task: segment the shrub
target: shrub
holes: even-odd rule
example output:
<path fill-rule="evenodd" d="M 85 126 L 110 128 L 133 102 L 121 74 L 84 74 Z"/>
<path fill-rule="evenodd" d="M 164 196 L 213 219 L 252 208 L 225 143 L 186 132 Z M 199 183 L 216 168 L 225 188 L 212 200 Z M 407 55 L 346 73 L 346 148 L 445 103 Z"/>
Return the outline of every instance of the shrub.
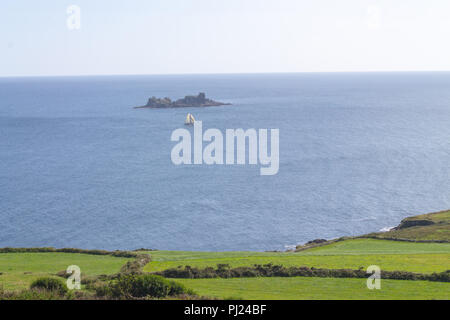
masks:
<path fill-rule="evenodd" d="M 3 300 L 58 300 L 67 299 L 67 297 L 63 296 L 58 293 L 42 290 L 32 290 L 26 289 L 28 290 L 12 291 L 0 291 L 0 301 Z"/>
<path fill-rule="evenodd" d="M 186 288 L 185 286 L 177 282 L 173 281 L 168 281 L 170 285 L 169 296 L 173 296 L 185 294 L 191 295 L 195 295 L 195 292 L 191 289 Z"/>
<path fill-rule="evenodd" d="M 95 295 L 98 297 L 114 297 L 114 294 L 112 293 L 111 286 L 103 282 L 99 281 L 99 282 L 88 284 L 86 285 L 86 289 L 95 291 Z"/>
<path fill-rule="evenodd" d="M 138 254 L 136 252 L 124 251 L 115 250 L 117 251 L 93 250 L 73 248 L 65 248 L 57 249 L 52 247 L 30 248 L 16 248 L 6 247 L 4 248 L 0 248 L 0 253 L 35 253 L 39 252 L 44 253 L 52 252 L 75 253 L 89 254 L 96 255 L 109 255 L 117 257 L 134 258 L 138 257 Z"/>
<path fill-rule="evenodd" d="M 301 266 L 297 267 L 293 266 L 287 267 L 280 265 L 274 265 L 269 263 L 264 265 L 254 265 L 250 267 L 243 266 L 239 267 L 231 268 L 227 265 L 221 264 L 215 269 L 211 267 L 201 268 L 192 267 L 188 266 L 168 269 L 153 273 L 170 278 L 190 278 L 194 279 L 203 278 L 228 278 L 251 277 L 292 277 L 296 276 L 309 277 L 324 277 L 347 278 L 367 278 L 368 276 L 364 269 L 353 270 L 349 269 L 327 269 Z M 382 275 L 383 279 L 412 280 L 422 280 L 446 282 L 450 282 L 450 271 L 430 274 L 422 274 L 404 271 L 383 271 Z"/>
<path fill-rule="evenodd" d="M 182 285 L 173 281 L 168 280 L 160 276 L 147 274 L 143 274 L 139 275 L 135 274 L 131 274 L 127 275 L 121 275 L 117 281 L 111 282 L 109 285 L 96 288 L 96 293 L 100 296 L 111 296 L 115 298 L 143 298 L 147 297 L 160 298 L 183 294 L 194 294 L 193 291 L 187 289 Z"/>
<path fill-rule="evenodd" d="M 31 283 L 30 288 L 31 289 L 36 289 L 57 293 L 63 295 L 67 293 L 68 290 L 66 286 L 63 282 L 58 279 L 46 277 L 41 278 L 37 279 Z"/>
<path fill-rule="evenodd" d="M 134 261 L 129 261 L 121 268 L 120 273 L 129 274 L 138 274 L 142 273 L 142 269 L 145 265 L 151 261 L 151 259 L 150 255 L 146 254 L 137 254 Z"/>

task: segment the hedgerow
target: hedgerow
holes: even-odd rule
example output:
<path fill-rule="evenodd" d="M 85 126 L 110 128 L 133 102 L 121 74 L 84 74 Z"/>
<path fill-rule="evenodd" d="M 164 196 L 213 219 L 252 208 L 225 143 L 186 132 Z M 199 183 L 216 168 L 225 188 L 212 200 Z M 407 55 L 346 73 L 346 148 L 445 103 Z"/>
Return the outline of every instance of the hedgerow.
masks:
<path fill-rule="evenodd" d="M 45 253 L 49 252 L 78 253 L 96 255 L 110 255 L 115 257 L 132 258 L 136 258 L 140 254 L 136 252 L 127 251 L 123 251 L 117 250 L 118 251 L 97 250 L 95 249 L 91 250 L 87 249 L 69 248 L 59 248 L 59 249 L 51 247 L 31 248 L 16 248 L 7 247 L 3 248 L 0 248 L 0 253 Z"/>
<path fill-rule="evenodd" d="M 168 278 L 189 278 L 193 279 L 206 278 L 230 278 L 253 277 L 295 277 L 299 276 L 306 277 L 322 277 L 345 278 L 368 278 L 368 273 L 362 269 L 355 270 L 349 269 L 329 269 L 300 266 L 302 267 L 287 267 L 280 265 L 267 264 L 263 265 L 254 265 L 250 267 L 238 267 L 232 268 L 226 264 L 218 264 L 216 268 L 211 267 L 199 268 L 188 266 L 169 269 L 153 273 Z M 441 273 L 425 274 L 402 271 L 382 271 L 380 276 L 384 279 L 409 280 L 422 280 L 446 282 L 450 282 L 450 270 Z"/>

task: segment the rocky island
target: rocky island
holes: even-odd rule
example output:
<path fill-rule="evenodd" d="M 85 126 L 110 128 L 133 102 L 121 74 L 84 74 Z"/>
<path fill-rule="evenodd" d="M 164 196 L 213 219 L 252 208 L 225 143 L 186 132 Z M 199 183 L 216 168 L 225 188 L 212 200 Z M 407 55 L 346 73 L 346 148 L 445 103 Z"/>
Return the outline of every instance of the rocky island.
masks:
<path fill-rule="evenodd" d="M 207 98 L 206 97 L 205 93 L 200 93 L 196 96 L 185 96 L 185 98 L 179 99 L 173 102 L 169 97 L 162 98 L 150 97 L 146 105 L 142 106 L 134 107 L 137 108 L 168 108 L 191 107 L 208 107 L 213 106 L 232 105 L 229 103 L 218 102 Z"/>

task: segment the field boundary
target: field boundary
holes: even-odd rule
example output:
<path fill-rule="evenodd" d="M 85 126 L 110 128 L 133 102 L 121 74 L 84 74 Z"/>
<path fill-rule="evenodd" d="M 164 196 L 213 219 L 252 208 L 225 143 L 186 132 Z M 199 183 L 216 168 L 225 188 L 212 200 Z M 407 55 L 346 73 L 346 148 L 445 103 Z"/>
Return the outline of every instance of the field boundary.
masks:
<path fill-rule="evenodd" d="M 450 241 L 448 240 L 416 240 L 412 239 L 396 238 L 378 237 L 377 234 L 383 234 L 381 233 L 373 233 L 375 234 L 371 234 L 360 236 L 355 237 L 352 239 L 368 239 L 383 240 L 396 241 L 403 242 L 422 243 L 450 243 Z"/>
<path fill-rule="evenodd" d="M 121 250 L 112 251 L 92 249 L 65 248 L 42 247 L 30 248 L 19 248 L 5 247 L 0 249 L 0 254 L 5 253 L 76 253 L 96 255 L 108 255 L 116 257 L 131 258 L 137 258 L 140 254 L 135 252 L 127 251 L 119 251 Z"/>
<path fill-rule="evenodd" d="M 231 268 L 226 264 L 218 264 L 216 268 L 211 267 L 201 268 L 197 268 L 189 266 L 182 268 L 172 268 L 161 271 L 150 273 L 169 278 L 202 279 L 213 278 L 239 278 L 262 277 L 299 277 L 297 276 L 307 277 L 345 278 L 368 278 L 369 274 L 362 268 L 357 270 L 351 269 L 332 269 L 308 267 L 304 266 L 296 267 L 285 267 L 281 265 L 266 264 L 264 265 L 254 265 L 250 267 L 241 267 Z M 399 280 L 420 280 L 440 282 L 450 282 L 450 270 L 439 273 L 426 274 L 403 271 L 382 271 L 380 276 L 384 279 Z"/>

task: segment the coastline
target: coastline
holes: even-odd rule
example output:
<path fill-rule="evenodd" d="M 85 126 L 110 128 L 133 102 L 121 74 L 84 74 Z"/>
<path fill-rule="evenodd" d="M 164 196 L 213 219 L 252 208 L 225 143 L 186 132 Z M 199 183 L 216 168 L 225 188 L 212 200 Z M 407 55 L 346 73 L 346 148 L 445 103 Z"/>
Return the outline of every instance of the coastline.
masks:
<path fill-rule="evenodd" d="M 20 299 L 35 300 L 61 299 L 78 300 L 101 300 L 130 299 L 129 294 L 111 295 L 118 281 L 155 281 L 185 288 L 186 294 L 164 296 L 163 299 L 174 299 L 178 300 L 193 299 L 199 300 L 226 299 L 231 296 L 241 299 L 335 299 L 350 299 L 363 296 L 367 299 L 401 299 L 418 297 L 417 291 L 423 299 L 450 299 L 447 293 L 450 280 L 448 265 L 450 254 L 450 237 L 443 239 L 422 239 L 450 233 L 450 210 L 404 218 L 399 226 L 389 232 L 369 234 L 353 237 L 344 237 L 328 240 L 318 239 L 299 246 L 295 250 L 281 251 L 212 251 L 208 252 L 194 251 L 170 251 L 140 248 L 132 251 L 87 250 L 72 248 L 0 248 L 0 300 Z M 62 286 L 70 276 L 67 270 L 74 265 L 81 270 L 81 290 L 62 294 L 54 292 L 47 293 L 35 290 L 34 285 L 49 283 Z M 383 284 L 391 289 L 377 292 L 366 289 L 365 284 L 369 268 L 374 266 L 382 270 Z M 160 298 L 149 293 L 130 297 L 137 300 Z M 410 239 L 398 238 L 399 233 L 409 235 Z M 284 283 L 282 288 L 277 288 L 276 283 Z M 348 292 L 342 296 L 342 288 Z M 303 290 L 299 291 L 297 286 L 302 286 Z"/>
<path fill-rule="evenodd" d="M 295 245 L 295 249 L 279 250 L 251 251 L 245 250 L 240 252 L 297 252 L 309 249 L 323 246 L 342 241 L 356 239 L 376 239 L 405 242 L 422 243 L 450 243 L 450 209 L 441 211 L 407 217 L 401 220 L 398 226 L 392 228 L 388 231 L 382 231 L 374 232 L 357 236 L 344 236 L 332 239 L 315 239 L 302 244 Z M 155 248 L 150 249 L 146 248 L 142 248 L 129 250 L 110 250 L 96 249 L 74 248 L 34 247 L 8 247 L 0 247 L 0 253 L 17 252 L 57 252 L 80 253 L 99 255 L 107 255 L 127 257 L 134 257 L 134 252 L 150 251 L 160 251 Z M 431 239 L 407 237 L 398 237 L 397 234 L 404 234 L 404 230 L 415 235 L 419 230 L 423 235 L 424 231 L 433 234 L 442 232 L 445 238 L 437 239 Z M 206 252 L 228 252 L 230 251 L 208 251 Z M 194 249 L 192 252 L 201 252 Z M 435 216 L 439 216 L 437 220 Z"/>

